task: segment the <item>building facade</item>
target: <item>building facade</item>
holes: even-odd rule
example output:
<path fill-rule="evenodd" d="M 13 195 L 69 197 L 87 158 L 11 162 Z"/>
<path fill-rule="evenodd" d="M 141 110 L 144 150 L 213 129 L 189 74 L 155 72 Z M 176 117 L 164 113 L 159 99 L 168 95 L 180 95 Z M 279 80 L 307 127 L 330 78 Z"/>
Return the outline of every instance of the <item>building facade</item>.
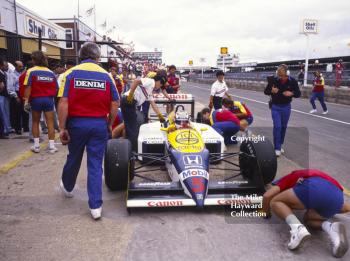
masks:
<path fill-rule="evenodd" d="M 44 18 L 13 0 L 0 0 L 0 55 L 8 60 L 8 61 L 13 62 L 16 60 L 21 60 L 26 61 L 30 60 L 30 55 L 33 51 L 38 50 L 39 46 L 38 41 L 34 39 L 27 39 L 24 37 L 35 38 L 39 37 L 39 32 L 40 30 L 43 38 L 51 39 L 42 42 L 42 50 L 51 60 L 61 60 L 62 51 L 66 48 L 64 42 L 54 41 L 58 39 L 65 39 L 65 29 L 62 27 Z"/>
<path fill-rule="evenodd" d="M 225 66 L 225 68 L 229 67 L 233 67 L 235 65 L 239 62 L 239 58 L 238 55 L 232 54 L 227 54 L 226 56 L 218 55 L 216 63 L 216 67 L 223 69 Z"/>
<path fill-rule="evenodd" d="M 133 60 L 137 62 L 146 63 L 152 63 L 159 64 L 159 65 L 163 63 L 162 58 L 162 52 L 160 51 L 155 50 L 154 52 L 133 52 L 132 55 Z"/>

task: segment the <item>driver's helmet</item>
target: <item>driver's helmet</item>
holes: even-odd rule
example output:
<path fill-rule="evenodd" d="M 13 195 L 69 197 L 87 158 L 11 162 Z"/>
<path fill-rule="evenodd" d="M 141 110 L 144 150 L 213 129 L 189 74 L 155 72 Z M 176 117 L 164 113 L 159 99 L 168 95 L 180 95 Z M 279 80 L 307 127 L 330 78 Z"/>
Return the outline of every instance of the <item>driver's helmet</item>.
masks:
<path fill-rule="evenodd" d="M 189 122 L 190 117 L 189 116 L 187 112 L 183 111 L 179 112 L 178 111 L 175 115 L 175 125 L 177 129 L 184 128 L 189 128 L 190 123 Z"/>

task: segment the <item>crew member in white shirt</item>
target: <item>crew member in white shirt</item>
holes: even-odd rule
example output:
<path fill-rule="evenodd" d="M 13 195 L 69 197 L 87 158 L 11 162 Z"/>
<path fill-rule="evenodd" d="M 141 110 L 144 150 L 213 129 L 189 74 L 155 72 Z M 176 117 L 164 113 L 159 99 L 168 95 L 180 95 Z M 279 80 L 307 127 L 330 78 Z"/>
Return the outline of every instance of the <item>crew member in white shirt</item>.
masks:
<path fill-rule="evenodd" d="M 137 116 L 136 114 L 137 106 L 142 106 L 143 102 L 149 101 L 151 106 L 154 111 L 158 116 L 160 122 L 164 122 L 165 119 L 154 101 L 152 91 L 157 90 L 167 83 L 167 75 L 165 70 L 159 70 L 153 79 L 149 78 L 140 78 L 133 81 L 131 85 L 130 90 L 124 93 L 121 100 L 121 108 L 124 121 L 126 134 L 126 138 L 129 139 L 132 144 L 133 150 L 136 150 L 137 146 L 137 141 L 139 130 L 137 124 Z"/>
<path fill-rule="evenodd" d="M 230 95 L 228 93 L 228 88 L 225 81 L 224 82 L 224 77 L 225 75 L 223 71 L 219 71 L 216 73 L 217 81 L 214 82 L 211 88 L 211 92 L 210 96 L 209 107 L 211 109 L 214 107 L 215 110 L 223 108 L 222 107 L 222 99 L 225 95 L 226 96 L 231 100 L 232 100 Z"/>

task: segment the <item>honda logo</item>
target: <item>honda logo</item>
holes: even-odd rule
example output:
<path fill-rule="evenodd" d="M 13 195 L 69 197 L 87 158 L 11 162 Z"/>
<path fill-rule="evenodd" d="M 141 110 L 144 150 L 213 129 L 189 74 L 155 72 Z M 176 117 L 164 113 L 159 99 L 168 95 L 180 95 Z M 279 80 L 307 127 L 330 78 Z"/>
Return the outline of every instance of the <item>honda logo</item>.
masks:
<path fill-rule="evenodd" d="M 202 157 L 199 155 L 185 155 L 187 156 L 183 156 L 183 160 L 185 165 L 202 165 Z"/>

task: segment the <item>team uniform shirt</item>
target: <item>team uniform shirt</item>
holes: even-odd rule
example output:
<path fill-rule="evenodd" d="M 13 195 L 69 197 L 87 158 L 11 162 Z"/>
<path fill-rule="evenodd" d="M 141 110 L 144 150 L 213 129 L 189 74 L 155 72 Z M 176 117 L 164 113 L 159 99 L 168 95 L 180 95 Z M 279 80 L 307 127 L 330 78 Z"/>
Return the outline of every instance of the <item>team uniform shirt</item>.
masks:
<path fill-rule="evenodd" d="M 120 124 L 124 122 L 122 113 L 120 108 L 118 108 L 118 111 L 114 122 L 112 126 L 112 130 L 113 129 L 119 125 Z"/>
<path fill-rule="evenodd" d="M 78 65 L 65 72 L 62 80 L 60 86 L 58 97 L 64 97 L 68 98 L 68 113 L 69 117 L 93 117 L 95 118 L 102 117 L 106 118 L 110 111 L 110 107 L 111 101 L 118 101 L 119 98 L 113 78 L 102 68 L 92 60 L 88 59 Z"/>
<path fill-rule="evenodd" d="M 146 78 L 141 78 L 141 85 L 138 86 L 135 90 L 134 95 L 134 99 L 136 102 L 136 106 L 140 106 L 146 101 L 153 101 L 153 90 L 155 86 L 155 82 L 154 79 Z M 130 90 L 123 95 L 128 96 L 130 91 Z"/>
<path fill-rule="evenodd" d="M 220 82 L 218 80 L 214 82 L 211 88 L 211 96 L 220 97 L 222 98 L 228 90 L 228 88 L 225 82 L 226 81 Z"/>
<path fill-rule="evenodd" d="M 179 85 L 179 78 L 175 76 L 177 75 L 175 75 L 169 74 L 167 78 L 167 80 L 168 84 L 172 87 L 176 94 L 178 90 L 178 87 L 176 88 L 173 87 Z"/>
<path fill-rule="evenodd" d="M 324 91 L 324 86 L 325 82 L 323 77 L 322 76 L 320 77 L 315 77 L 314 82 L 313 92 L 315 92 L 320 93 Z"/>
<path fill-rule="evenodd" d="M 315 169 L 304 169 L 306 170 L 301 170 L 293 171 L 293 172 L 278 180 L 273 182 L 273 184 L 279 186 L 280 190 L 283 191 L 292 188 L 298 183 L 299 179 L 305 179 L 313 177 L 319 177 L 326 180 L 334 185 L 343 191 L 343 188 L 338 181 L 331 177 L 325 173 Z"/>
<path fill-rule="evenodd" d="M 238 126 L 240 125 L 240 121 L 238 117 L 235 114 L 228 110 L 222 109 L 218 110 L 216 110 L 212 112 L 210 119 L 211 126 L 212 125 L 216 122 L 232 122 Z"/>
<path fill-rule="evenodd" d="M 53 72 L 46 67 L 38 66 L 36 66 L 32 68 L 28 70 L 27 70 L 23 84 L 28 87 L 29 86 L 31 86 L 31 98 L 42 97 L 52 97 L 56 96 L 57 91 L 58 87 L 57 81 Z"/>

